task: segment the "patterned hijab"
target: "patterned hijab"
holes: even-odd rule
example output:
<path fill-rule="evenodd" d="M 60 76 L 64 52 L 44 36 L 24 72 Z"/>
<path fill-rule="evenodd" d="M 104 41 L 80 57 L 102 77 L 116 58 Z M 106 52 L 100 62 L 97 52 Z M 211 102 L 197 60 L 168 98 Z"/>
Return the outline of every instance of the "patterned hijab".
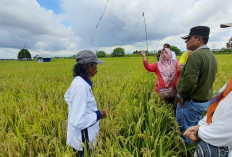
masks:
<path fill-rule="evenodd" d="M 167 87 L 174 78 L 176 73 L 176 61 L 172 59 L 172 54 L 170 49 L 169 48 L 165 48 L 161 51 L 160 60 L 158 62 L 158 68 L 164 81 L 165 86 Z M 168 56 L 167 60 L 163 60 L 162 56 L 164 52 L 165 53 L 169 54 L 168 55 Z"/>

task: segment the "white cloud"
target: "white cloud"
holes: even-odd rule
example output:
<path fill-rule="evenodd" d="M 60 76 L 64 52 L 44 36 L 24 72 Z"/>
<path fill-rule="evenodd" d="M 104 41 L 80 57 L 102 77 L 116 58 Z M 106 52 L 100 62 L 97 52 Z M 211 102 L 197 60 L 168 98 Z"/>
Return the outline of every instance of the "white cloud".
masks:
<path fill-rule="evenodd" d="M 7 48 L 0 48 L 0 59 L 16 59 L 19 51 L 17 49 Z"/>
<path fill-rule="evenodd" d="M 204 0 L 200 1 L 192 0 L 187 1 L 181 0 L 172 1 L 166 0 L 150 1 L 141 1 L 137 0 L 129 1 L 119 0 L 115 1 L 111 0 L 108 4 L 105 14 L 95 34 L 93 48 L 111 47 L 115 47 L 115 45 L 119 45 L 127 47 L 127 45 L 132 45 L 129 47 L 139 48 L 137 42 L 141 43 L 145 42 L 145 36 L 142 12 L 145 12 L 145 17 L 149 43 L 155 43 L 159 42 L 163 43 L 167 42 L 175 45 L 183 50 L 185 49 L 185 45 L 184 41 L 180 39 L 180 35 L 188 34 L 191 27 L 198 25 L 208 25 L 211 29 L 211 36 L 214 36 L 213 41 L 215 46 L 219 48 L 224 46 L 222 39 L 219 34 L 223 30 L 218 26 L 222 23 L 229 22 L 230 20 L 232 1 L 226 0 L 219 1 L 217 0 Z M 91 0 L 82 1 L 70 0 L 68 1 L 63 1 L 65 13 L 69 20 L 72 21 L 72 25 L 74 26 L 73 31 L 82 38 L 82 48 L 90 48 L 90 40 L 98 20 L 103 10 L 107 0 L 101 0 L 93 3 Z M 156 46 L 149 44 L 149 47 L 157 49 Z M 146 44 L 142 47 L 146 50 Z M 217 40 L 220 40 L 217 45 Z"/>
<path fill-rule="evenodd" d="M 5 0 L 1 0 L 0 5 L 0 37 L 5 40 L 0 41 L 0 48 L 14 48 L 19 50 L 25 46 L 25 48 L 31 49 L 46 50 L 50 52 L 63 49 L 74 50 L 78 48 L 78 43 L 80 40 L 72 31 L 70 28 L 66 28 L 61 24 L 62 20 L 62 16 L 56 15 L 50 10 L 46 10 L 40 7 L 36 0 L 15 0 L 11 1 Z M 1 55 L 0 58 L 4 58 L 6 57 Z"/>
<path fill-rule="evenodd" d="M 161 48 L 164 43 L 168 43 L 174 45 L 183 50 L 186 49 L 185 42 L 179 37 L 189 33 L 190 28 L 197 25 L 208 25 L 211 29 L 209 44 L 213 48 L 218 48 L 225 47 L 225 44 L 232 34 L 232 29 L 222 29 L 218 26 L 222 23 L 227 23 L 232 22 L 232 9 L 232 0 L 177 0 L 173 1 L 167 0 L 150 0 L 146 1 L 136 0 L 131 1 L 119 0 L 109 0 L 105 13 L 96 31 L 95 28 L 103 12 L 107 0 L 100 0 L 96 1 L 88 0 L 61 0 L 60 6 L 63 10 L 62 14 L 54 14 L 52 10 L 46 10 L 40 7 L 36 0 L 0 0 L 0 35 L 3 40 L 0 41 L 0 48 L 15 48 L 18 52 L 25 44 L 27 49 L 31 49 L 35 52 L 44 52 L 62 55 L 75 54 L 77 50 L 82 49 L 105 50 L 110 54 L 114 48 L 119 46 L 125 48 L 126 52 L 131 52 L 142 49 L 146 49 L 144 25 L 142 14 L 144 11 L 147 30 L 149 50 L 156 50 Z M 93 36 L 93 44 L 91 47 L 91 40 Z M 0 58 L 3 58 L 3 53 L 0 53 Z"/>

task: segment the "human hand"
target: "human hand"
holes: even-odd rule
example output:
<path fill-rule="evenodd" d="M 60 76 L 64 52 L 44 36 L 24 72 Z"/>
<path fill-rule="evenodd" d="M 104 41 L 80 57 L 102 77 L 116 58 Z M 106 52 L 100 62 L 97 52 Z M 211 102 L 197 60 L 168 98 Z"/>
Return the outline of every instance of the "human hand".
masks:
<path fill-rule="evenodd" d="M 143 57 L 146 57 L 146 52 L 143 50 L 142 49 L 141 54 Z"/>
<path fill-rule="evenodd" d="M 193 51 L 191 50 L 187 50 L 189 56 L 190 55 L 191 55 Z"/>
<path fill-rule="evenodd" d="M 186 136 L 186 137 L 194 142 L 197 142 L 199 139 L 197 134 L 199 129 L 199 125 L 198 125 L 191 127 L 186 130 L 183 135 Z"/>
<path fill-rule="evenodd" d="M 99 110 L 101 114 L 101 118 L 105 118 L 106 117 L 106 113 L 105 110 Z"/>
<path fill-rule="evenodd" d="M 181 98 L 177 101 L 179 102 L 179 106 L 182 107 L 184 103 L 184 102 L 183 98 Z"/>
<path fill-rule="evenodd" d="M 189 138 L 192 142 L 196 142 L 200 140 L 199 139 L 198 136 L 193 134 L 192 132 L 189 137 Z"/>

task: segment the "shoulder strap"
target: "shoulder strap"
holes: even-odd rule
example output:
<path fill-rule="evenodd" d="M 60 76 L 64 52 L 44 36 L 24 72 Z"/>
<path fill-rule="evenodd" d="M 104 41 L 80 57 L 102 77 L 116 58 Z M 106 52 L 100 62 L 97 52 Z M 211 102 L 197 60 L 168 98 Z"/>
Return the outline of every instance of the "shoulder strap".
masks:
<path fill-rule="evenodd" d="M 229 94 L 232 89 L 232 77 L 231 77 L 227 85 L 226 89 L 223 94 L 223 97 L 225 97 Z"/>
<path fill-rule="evenodd" d="M 210 124 L 212 121 L 212 117 L 220 101 L 224 99 L 230 92 L 232 89 L 232 77 L 231 77 L 224 92 L 222 92 L 224 93 L 215 97 L 219 97 L 219 99 L 215 102 L 211 104 L 208 108 L 207 115 L 207 121 L 206 119 L 207 124 Z"/>

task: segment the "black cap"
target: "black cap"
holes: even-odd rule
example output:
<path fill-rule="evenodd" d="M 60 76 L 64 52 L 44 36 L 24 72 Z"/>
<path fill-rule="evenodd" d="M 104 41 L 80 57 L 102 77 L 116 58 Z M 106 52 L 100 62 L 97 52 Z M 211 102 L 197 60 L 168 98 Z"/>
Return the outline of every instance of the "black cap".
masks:
<path fill-rule="evenodd" d="M 232 27 L 232 23 L 228 23 L 224 24 L 221 24 L 220 26 L 221 28 Z"/>
<path fill-rule="evenodd" d="M 198 36 L 209 37 L 210 29 L 209 27 L 205 26 L 198 26 L 191 28 L 190 31 L 189 35 L 187 35 L 180 38 L 184 39 L 187 39 L 192 36 Z"/>
<path fill-rule="evenodd" d="M 97 56 L 90 50 L 83 50 L 79 52 L 78 52 L 76 56 L 75 57 L 77 61 L 77 63 L 82 64 L 88 63 L 92 63 L 103 64 L 103 61 L 97 59 Z"/>

